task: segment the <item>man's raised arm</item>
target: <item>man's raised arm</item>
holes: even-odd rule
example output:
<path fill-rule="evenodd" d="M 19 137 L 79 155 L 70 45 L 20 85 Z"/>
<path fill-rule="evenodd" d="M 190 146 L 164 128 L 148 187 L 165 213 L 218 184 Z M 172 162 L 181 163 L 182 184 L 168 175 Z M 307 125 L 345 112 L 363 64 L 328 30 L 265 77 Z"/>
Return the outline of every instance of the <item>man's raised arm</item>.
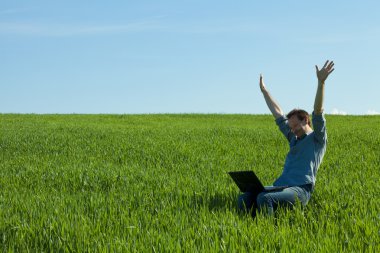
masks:
<path fill-rule="evenodd" d="M 263 94 L 268 107 L 275 118 L 276 119 L 282 116 L 283 116 L 283 112 L 279 105 L 276 103 L 267 90 L 264 83 L 262 75 L 260 73 L 260 88 Z"/>
<path fill-rule="evenodd" d="M 324 91 L 325 81 L 330 74 L 334 71 L 333 65 L 334 67 L 334 65 L 333 61 L 329 62 L 328 59 L 321 70 L 319 70 L 317 65 L 315 66 L 316 68 L 316 72 L 318 80 L 318 85 L 314 106 L 314 113 L 317 115 L 321 115 L 323 112 L 323 105 Z"/>

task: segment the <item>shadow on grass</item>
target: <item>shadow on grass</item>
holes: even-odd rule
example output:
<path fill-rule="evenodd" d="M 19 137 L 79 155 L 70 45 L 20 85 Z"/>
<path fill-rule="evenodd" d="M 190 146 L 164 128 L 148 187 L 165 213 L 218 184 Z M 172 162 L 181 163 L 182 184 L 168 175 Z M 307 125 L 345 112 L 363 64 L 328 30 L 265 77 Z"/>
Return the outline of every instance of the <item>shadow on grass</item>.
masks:
<path fill-rule="evenodd" d="M 215 194 L 208 199 L 208 206 L 209 210 L 214 211 L 222 211 L 229 210 L 233 208 L 237 209 L 237 203 L 236 199 L 232 199 L 231 196 L 227 195 L 219 194 Z"/>
<path fill-rule="evenodd" d="M 188 199 L 196 209 L 207 208 L 211 212 L 236 212 L 236 215 L 244 219 L 249 218 L 255 219 L 259 214 L 257 209 L 253 208 L 249 210 L 239 210 L 237 201 L 239 194 L 227 194 L 215 193 L 211 195 L 204 195 L 198 194 L 194 195 Z M 293 206 L 278 206 L 274 212 L 273 217 L 264 212 L 260 214 L 261 219 L 265 217 L 269 218 L 271 217 L 275 219 L 275 224 L 279 223 L 288 222 L 289 225 L 293 225 L 294 222 L 299 222 L 301 216 L 306 219 L 309 212 L 313 213 L 317 216 L 320 205 L 317 200 L 315 200 L 312 198 L 306 206 L 302 206 L 300 202 L 298 202 Z"/>
<path fill-rule="evenodd" d="M 195 208 L 207 208 L 211 211 L 228 211 L 237 210 L 237 195 L 235 196 L 230 195 L 232 194 L 226 194 L 214 193 L 216 194 L 208 195 L 193 195 L 189 200 Z"/>

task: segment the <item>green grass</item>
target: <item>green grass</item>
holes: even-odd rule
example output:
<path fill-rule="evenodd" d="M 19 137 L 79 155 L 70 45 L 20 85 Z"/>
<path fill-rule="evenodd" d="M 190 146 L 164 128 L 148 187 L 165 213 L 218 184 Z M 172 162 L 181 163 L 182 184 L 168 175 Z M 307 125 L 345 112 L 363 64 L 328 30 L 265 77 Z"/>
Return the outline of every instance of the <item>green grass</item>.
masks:
<path fill-rule="evenodd" d="M 223 251 L 227 252 L 278 251 L 311 252 L 329 251 L 380 252 L 380 116 L 327 116 L 328 146 L 324 160 L 319 170 L 315 192 L 306 208 L 297 207 L 294 211 L 278 210 L 276 217 L 264 217 L 260 215 L 253 221 L 249 216 L 239 214 L 236 209 L 237 188 L 226 172 L 232 170 L 243 170 L 254 169 L 265 184 L 271 184 L 280 173 L 288 148 L 285 138 L 279 133 L 272 117 L 268 115 L 34 115 L 0 114 L 0 251 L 65 252 L 92 251 L 164 252 Z"/>

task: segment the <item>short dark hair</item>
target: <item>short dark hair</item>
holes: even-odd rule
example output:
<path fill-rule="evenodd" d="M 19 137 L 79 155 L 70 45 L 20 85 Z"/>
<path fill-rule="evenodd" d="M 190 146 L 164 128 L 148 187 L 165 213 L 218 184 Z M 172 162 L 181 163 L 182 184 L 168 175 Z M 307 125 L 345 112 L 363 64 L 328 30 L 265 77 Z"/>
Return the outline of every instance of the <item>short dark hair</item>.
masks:
<path fill-rule="evenodd" d="M 289 112 L 286 116 L 288 119 L 295 115 L 296 115 L 299 120 L 302 121 L 306 119 L 307 124 L 311 127 L 310 115 L 305 110 L 299 109 L 293 109 L 293 110 Z"/>

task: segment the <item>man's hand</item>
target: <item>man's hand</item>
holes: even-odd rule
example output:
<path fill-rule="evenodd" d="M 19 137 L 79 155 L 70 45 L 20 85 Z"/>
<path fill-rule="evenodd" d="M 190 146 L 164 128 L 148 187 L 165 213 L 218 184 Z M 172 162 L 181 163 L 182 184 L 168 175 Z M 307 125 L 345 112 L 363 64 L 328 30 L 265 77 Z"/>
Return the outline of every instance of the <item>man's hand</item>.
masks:
<path fill-rule="evenodd" d="M 260 88 L 262 92 L 266 91 L 266 89 L 263 79 L 262 74 L 260 74 L 260 83 L 259 81 L 260 85 Z"/>
<path fill-rule="evenodd" d="M 261 92 L 262 90 L 263 95 L 268 107 L 270 110 L 272 114 L 276 119 L 282 116 L 283 114 L 283 112 L 279 105 L 274 100 L 266 89 L 263 79 L 262 75 L 260 73 L 260 83 L 259 81 Z"/>
<path fill-rule="evenodd" d="M 323 113 L 323 109 L 324 89 L 324 83 L 327 78 L 334 70 L 333 65 L 334 67 L 334 65 L 333 61 L 329 62 L 328 59 L 321 70 L 320 71 L 316 65 L 316 72 L 318 79 L 318 86 L 314 104 L 314 114 L 319 115 Z"/>
<path fill-rule="evenodd" d="M 321 70 L 319 70 L 317 65 L 314 67 L 316 67 L 316 71 L 317 77 L 319 81 L 319 82 L 324 83 L 327 78 L 334 70 L 333 65 L 334 67 L 334 64 L 332 60 L 330 63 L 328 59 Z"/>

